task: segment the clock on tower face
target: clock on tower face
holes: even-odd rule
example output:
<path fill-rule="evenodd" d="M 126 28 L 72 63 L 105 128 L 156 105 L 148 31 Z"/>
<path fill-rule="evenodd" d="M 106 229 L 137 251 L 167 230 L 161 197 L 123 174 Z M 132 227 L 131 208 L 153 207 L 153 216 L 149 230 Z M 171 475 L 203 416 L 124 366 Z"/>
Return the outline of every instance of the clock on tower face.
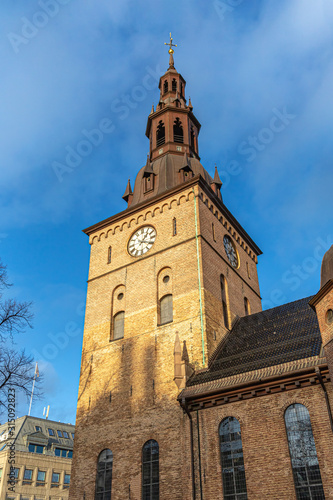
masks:
<path fill-rule="evenodd" d="M 238 268 L 239 262 L 239 261 L 236 249 L 231 239 L 228 235 L 225 235 L 223 239 L 224 247 L 229 261 L 233 268 Z"/>
<path fill-rule="evenodd" d="M 137 230 L 131 237 L 128 243 L 128 253 L 134 257 L 138 257 L 143 255 L 148 252 L 153 245 L 155 241 L 157 233 L 154 227 L 150 226 L 144 226 Z"/>

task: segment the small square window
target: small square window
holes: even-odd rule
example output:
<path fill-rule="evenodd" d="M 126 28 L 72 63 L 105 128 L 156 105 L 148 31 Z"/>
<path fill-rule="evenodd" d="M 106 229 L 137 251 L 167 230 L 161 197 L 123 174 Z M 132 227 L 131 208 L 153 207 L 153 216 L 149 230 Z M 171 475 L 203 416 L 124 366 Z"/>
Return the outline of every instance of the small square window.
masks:
<path fill-rule="evenodd" d="M 37 477 L 37 481 L 41 482 L 45 482 L 46 473 L 47 472 L 38 470 Z"/>
<path fill-rule="evenodd" d="M 55 434 L 53 429 L 49 428 L 48 431 L 48 432 L 50 436 L 54 436 Z"/>
<path fill-rule="evenodd" d="M 53 471 L 52 476 L 52 483 L 59 483 L 60 479 L 60 474 L 58 473 L 54 473 Z"/>
<path fill-rule="evenodd" d="M 27 469 L 25 469 L 24 474 L 24 475 L 23 479 L 29 481 L 33 480 L 32 479 L 33 470 Z"/>
<path fill-rule="evenodd" d="M 63 436 L 62 431 L 61 430 L 57 430 L 58 437 L 62 438 Z"/>
<path fill-rule="evenodd" d="M 36 433 L 37 432 L 41 432 L 42 430 L 43 429 L 39 426 L 35 426 Z"/>
<path fill-rule="evenodd" d="M 70 483 L 70 474 L 65 474 L 64 477 L 64 483 L 65 485 L 69 485 Z"/>
<path fill-rule="evenodd" d="M 69 436 L 67 432 L 65 431 L 63 431 L 63 437 L 67 439 L 69 439 Z"/>
<path fill-rule="evenodd" d="M 18 479 L 19 474 L 19 470 L 21 469 L 17 468 L 14 468 L 14 475 L 15 479 Z"/>

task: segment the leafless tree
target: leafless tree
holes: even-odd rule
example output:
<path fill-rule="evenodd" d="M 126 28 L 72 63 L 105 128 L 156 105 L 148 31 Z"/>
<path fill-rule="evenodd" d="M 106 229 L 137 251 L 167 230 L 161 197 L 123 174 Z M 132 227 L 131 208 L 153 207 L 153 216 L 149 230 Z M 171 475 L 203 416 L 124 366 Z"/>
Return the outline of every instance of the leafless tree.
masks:
<path fill-rule="evenodd" d="M 7 298 L 3 301 L 4 291 L 12 286 L 8 279 L 6 266 L 0 261 L 0 415 L 7 405 L 8 388 L 12 388 L 24 394 L 28 397 L 31 393 L 31 389 L 34 375 L 33 357 L 27 356 L 24 350 L 18 351 L 13 348 L 14 335 L 24 332 L 26 328 L 32 328 L 32 323 L 33 315 L 31 311 L 32 304 L 29 302 L 19 302 L 11 298 Z M 38 396 L 38 388 L 34 395 Z"/>

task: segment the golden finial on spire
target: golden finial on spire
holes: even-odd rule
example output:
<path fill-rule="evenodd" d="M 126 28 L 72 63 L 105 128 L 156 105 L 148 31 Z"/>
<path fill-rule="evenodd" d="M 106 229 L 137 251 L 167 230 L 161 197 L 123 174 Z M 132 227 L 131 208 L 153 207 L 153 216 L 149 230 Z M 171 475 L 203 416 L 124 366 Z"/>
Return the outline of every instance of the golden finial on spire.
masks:
<path fill-rule="evenodd" d="M 172 47 L 177 47 L 177 44 L 173 44 L 172 41 L 173 43 L 173 39 L 170 31 L 170 41 L 169 43 L 165 43 L 165 45 L 168 45 L 170 47 L 168 52 L 169 52 L 170 55 L 174 53 L 174 49 L 173 51 Z"/>

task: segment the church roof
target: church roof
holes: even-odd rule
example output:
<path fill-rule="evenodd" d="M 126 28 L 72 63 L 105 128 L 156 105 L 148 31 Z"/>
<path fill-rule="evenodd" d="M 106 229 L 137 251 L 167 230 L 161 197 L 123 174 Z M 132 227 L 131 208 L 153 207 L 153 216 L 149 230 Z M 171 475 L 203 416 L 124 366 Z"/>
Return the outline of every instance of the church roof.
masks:
<path fill-rule="evenodd" d="M 166 192 L 168 190 L 181 184 L 179 173 L 180 169 L 184 166 L 184 156 L 169 153 L 151 162 L 149 166 L 151 173 L 156 174 L 156 189 L 149 193 L 145 193 L 142 181 L 143 176 L 146 171 L 147 165 L 141 168 L 137 175 L 133 192 L 133 199 L 131 204 L 131 208 L 140 203 L 159 194 Z M 204 178 L 209 186 L 213 181 L 212 177 L 207 172 L 198 159 L 192 157 L 188 159 L 188 163 L 192 171 L 194 176 L 199 174 Z"/>
<path fill-rule="evenodd" d="M 316 314 L 308 304 L 311 297 L 309 297 L 268 310 L 240 318 L 220 344 L 212 358 L 208 369 L 197 373 L 187 383 L 188 387 L 259 369 L 319 355 L 321 347 L 321 337 Z"/>

